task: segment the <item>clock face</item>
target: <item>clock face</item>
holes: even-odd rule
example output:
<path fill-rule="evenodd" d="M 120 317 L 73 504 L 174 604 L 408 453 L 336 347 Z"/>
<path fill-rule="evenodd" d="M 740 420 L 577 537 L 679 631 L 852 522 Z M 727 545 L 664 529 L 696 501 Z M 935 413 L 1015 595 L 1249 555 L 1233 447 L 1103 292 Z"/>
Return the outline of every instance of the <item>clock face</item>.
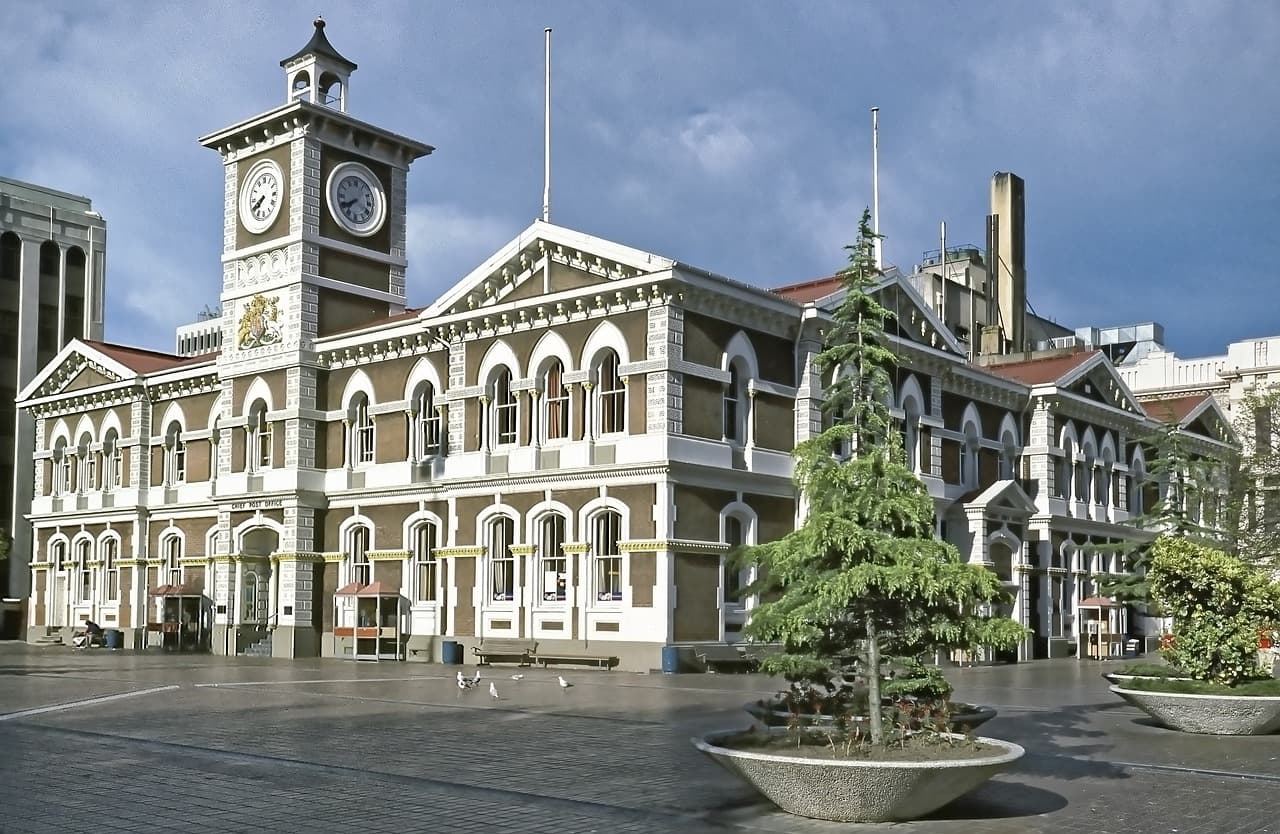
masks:
<path fill-rule="evenodd" d="M 339 225 L 348 232 L 359 237 L 366 237 L 374 234 L 382 227 L 386 212 L 386 201 L 380 180 L 367 166 L 356 162 L 345 162 L 336 166 L 328 177 L 327 194 L 330 214 Z"/>
<path fill-rule="evenodd" d="M 283 199 L 283 177 L 279 167 L 273 160 L 262 160 L 249 168 L 242 185 L 239 203 L 241 223 L 248 232 L 255 234 L 260 234 L 268 230 L 279 213 Z"/>
<path fill-rule="evenodd" d="M 355 174 L 348 174 L 337 182 L 336 199 L 340 213 L 354 224 L 361 225 L 366 224 L 375 211 L 375 197 L 369 183 Z"/>

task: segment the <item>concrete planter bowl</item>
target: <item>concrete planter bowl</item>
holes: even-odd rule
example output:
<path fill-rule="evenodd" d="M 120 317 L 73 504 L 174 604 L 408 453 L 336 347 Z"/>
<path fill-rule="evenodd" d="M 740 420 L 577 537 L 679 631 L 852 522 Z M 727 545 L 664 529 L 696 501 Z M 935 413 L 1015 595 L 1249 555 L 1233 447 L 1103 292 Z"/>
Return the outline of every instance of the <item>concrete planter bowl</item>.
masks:
<path fill-rule="evenodd" d="M 786 812 L 809 818 L 841 822 L 882 822 L 914 820 L 926 815 L 981 785 L 1024 755 L 1024 748 L 1012 743 L 980 736 L 977 741 L 999 748 L 991 757 L 913 762 L 843 760 L 750 752 L 720 746 L 720 742 L 740 731 L 722 731 L 691 740 L 697 748 L 731 772 L 741 777 Z"/>
<path fill-rule="evenodd" d="M 1126 681 L 1137 680 L 1169 680 L 1184 681 L 1193 679 L 1186 677 L 1167 677 L 1147 675 L 1134 675 L 1111 672 L 1104 672 L 1101 676 L 1110 683 L 1114 684 L 1123 685 Z"/>
<path fill-rule="evenodd" d="M 1169 728 L 1190 733 L 1225 735 L 1264 735 L 1280 730 L 1280 696 L 1261 697 L 1247 696 L 1191 694 L 1126 689 L 1119 685 L 1110 687 L 1110 691 L 1142 710 Z"/>

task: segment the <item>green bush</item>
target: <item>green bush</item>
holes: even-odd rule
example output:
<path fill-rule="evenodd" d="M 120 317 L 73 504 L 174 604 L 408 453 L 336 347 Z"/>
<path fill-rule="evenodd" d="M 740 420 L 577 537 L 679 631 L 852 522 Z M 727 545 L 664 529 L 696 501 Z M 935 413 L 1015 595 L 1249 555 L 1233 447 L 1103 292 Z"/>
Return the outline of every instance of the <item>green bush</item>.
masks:
<path fill-rule="evenodd" d="M 1168 678 L 1175 677 L 1192 677 L 1185 670 L 1166 664 L 1160 663 L 1138 662 L 1123 666 L 1115 670 L 1115 674 L 1148 677 Z"/>
<path fill-rule="evenodd" d="M 1280 586 L 1258 567 L 1211 547 L 1174 537 L 1162 537 L 1154 543 L 1150 576 L 1152 593 L 1163 609 L 1174 618 L 1173 645 L 1163 652 L 1170 664 L 1186 671 L 1195 679 L 1229 686 L 1263 675 L 1257 660 L 1259 631 L 1264 628 L 1273 628 L 1280 619 Z"/>
<path fill-rule="evenodd" d="M 1280 697 L 1280 679 L 1268 678 L 1248 681 L 1232 686 L 1201 680 L 1185 680 L 1153 679 L 1124 681 L 1121 688 L 1134 690 L 1188 694 L 1227 695 L 1261 697 Z"/>

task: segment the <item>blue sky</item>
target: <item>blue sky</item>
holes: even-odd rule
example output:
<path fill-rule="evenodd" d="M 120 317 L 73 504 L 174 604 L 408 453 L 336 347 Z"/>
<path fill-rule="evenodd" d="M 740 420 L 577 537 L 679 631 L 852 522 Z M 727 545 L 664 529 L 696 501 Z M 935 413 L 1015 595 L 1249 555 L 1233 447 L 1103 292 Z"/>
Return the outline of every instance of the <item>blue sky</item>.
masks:
<path fill-rule="evenodd" d="M 553 26 L 553 221 L 765 287 L 806 280 L 837 269 L 871 191 L 870 106 L 881 107 L 881 216 L 886 260 L 908 268 L 937 243 L 939 220 L 948 224 L 948 243 L 982 243 L 991 172 L 1014 171 L 1026 179 L 1029 299 L 1036 311 L 1071 326 L 1161 321 L 1171 345 L 1184 356 L 1222 352 L 1228 341 L 1280 333 L 1277 230 L 1280 226 L 1280 4 L 1260 2 L 972 3 L 924 2 L 621 2 L 121 3 L 9 1 L 0 5 L 0 174 L 90 196 L 109 224 L 107 339 L 171 350 L 173 328 L 219 297 L 221 161 L 195 138 L 283 102 L 281 59 L 306 43 L 317 10 L 336 49 L 360 65 L 350 89 L 352 115 L 438 147 L 410 172 L 409 303 L 424 305 L 535 219 L 541 207 L 543 27 Z"/>

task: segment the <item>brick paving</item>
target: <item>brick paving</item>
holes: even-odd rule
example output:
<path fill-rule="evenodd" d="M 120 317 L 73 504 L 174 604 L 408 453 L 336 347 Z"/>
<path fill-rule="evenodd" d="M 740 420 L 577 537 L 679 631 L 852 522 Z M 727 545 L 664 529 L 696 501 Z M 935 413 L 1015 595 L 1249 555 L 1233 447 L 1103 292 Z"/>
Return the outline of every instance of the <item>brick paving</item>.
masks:
<path fill-rule="evenodd" d="M 882 832 L 890 826 L 836 825 L 783 815 L 692 748 L 687 739 L 697 732 L 746 724 L 741 704 L 773 691 L 774 683 L 758 676 L 668 676 L 566 670 L 575 687 L 561 692 L 552 673 L 529 669 L 518 683 L 505 666 L 483 670 L 503 695 L 494 702 L 485 691 L 457 692 L 452 667 L 175 656 L 0 645 L 0 832 L 266 831 L 509 832 Z M 907 832 L 1075 832 L 1280 833 L 1275 798 L 1280 790 L 1280 736 L 1234 739 L 1180 735 L 1157 727 L 1106 691 L 1101 664 L 1069 660 L 949 671 L 960 699 L 997 705 L 1001 715 L 982 731 L 1023 744 L 1029 753 L 1015 768 L 924 821 L 892 826 Z"/>

